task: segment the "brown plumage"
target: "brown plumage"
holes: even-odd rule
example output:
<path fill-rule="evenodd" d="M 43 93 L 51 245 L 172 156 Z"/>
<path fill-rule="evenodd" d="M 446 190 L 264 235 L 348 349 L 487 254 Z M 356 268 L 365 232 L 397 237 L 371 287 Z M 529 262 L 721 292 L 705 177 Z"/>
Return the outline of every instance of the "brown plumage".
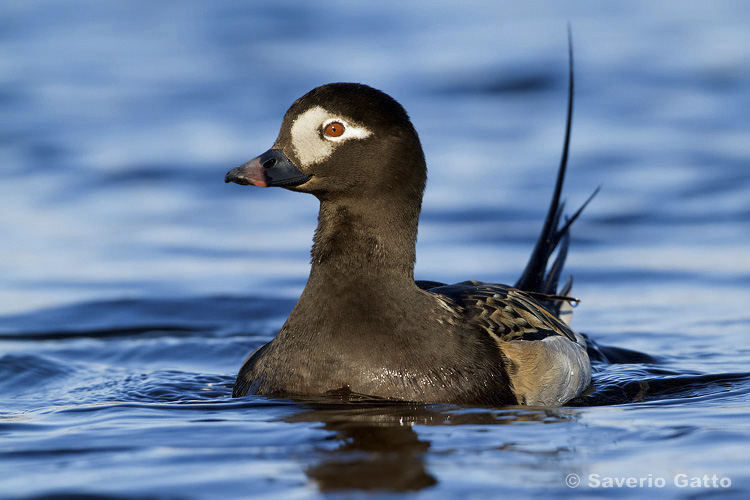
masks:
<path fill-rule="evenodd" d="M 413 274 L 418 217 L 426 178 L 426 166 L 418 135 L 402 107 L 388 95 L 364 85 L 340 83 L 320 86 L 296 101 L 285 115 L 278 138 L 271 150 L 226 174 L 226 182 L 280 187 L 315 195 L 321 204 L 313 245 L 310 277 L 303 293 L 276 338 L 250 355 L 238 374 L 233 396 L 257 394 L 282 397 L 353 393 L 388 399 L 447 403 L 561 405 L 582 392 L 590 382 L 590 367 L 584 339 L 560 320 L 560 304 L 569 298 L 557 296 L 557 284 L 568 245 L 568 228 L 580 211 L 561 226 L 560 196 L 570 134 L 570 111 L 563 158 L 547 222 L 531 259 L 516 287 L 471 281 L 450 285 L 433 282 L 415 282 Z M 547 274 L 547 261 L 557 246 L 559 256 Z M 559 294 L 569 295 L 570 281 Z"/>

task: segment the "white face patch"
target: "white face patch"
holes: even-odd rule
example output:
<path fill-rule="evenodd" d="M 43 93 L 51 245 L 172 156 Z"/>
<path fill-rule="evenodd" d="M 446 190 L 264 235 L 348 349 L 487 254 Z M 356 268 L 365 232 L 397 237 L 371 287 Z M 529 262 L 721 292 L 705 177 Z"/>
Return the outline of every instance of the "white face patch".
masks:
<path fill-rule="evenodd" d="M 338 144 L 353 139 L 363 139 L 371 135 L 371 131 L 344 118 L 333 114 L 320 107 L 316 106 L 304 112 L 295 119 L 291 128 L 291 140 L 294 153 L 303 168 L 323 161 L 330 156 Z M 322 133 L 326 126 L 334 122 L 339 122 L 345 127 L 342 135 L 335 137 L 329 136 Z"/>

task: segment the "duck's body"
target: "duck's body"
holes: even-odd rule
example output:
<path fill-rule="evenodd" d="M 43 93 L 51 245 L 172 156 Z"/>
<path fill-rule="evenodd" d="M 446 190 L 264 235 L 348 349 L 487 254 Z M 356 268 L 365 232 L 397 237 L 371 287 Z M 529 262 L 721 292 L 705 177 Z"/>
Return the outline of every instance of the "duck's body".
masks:
<path fill-rule="evenodd" d="M 561 208 L 558 203 L 564 167 L 561 171 L 541 251 L 536 251 L 516 288 L 468 281 L 454 285 L 414 281 L 413 271 L 418 220 L 426 175 L 425 162 L 418 136 L 401 105 L 384 93 L 359 84 L 330 84 L 317 88 L 295 102 L 287 113 L 273 149 L 227 174 L 226 181 L 263 186 L 277 185 L 317 196 L 322 204 L 312 252 L 312 266 L 307 286 L 277 337 L 247 358 L 237 377 L 233 395 L 299 396 L 346 392 L 391 399 L 439 403 L 561 405 L 582 392 L 590 384 L 590 368 L 585 341 L 559 318 L 560 298 L 554 296 L 567 242 L 567 225 L 558 231 Z M 550 275 L 545 276 L 547 259 L 562 238 L 563 247 Z"/>
<path fill-rule="evenodd" d="M 276 338 L 252 354 L 240 370 L 233 395 L 259 394 L 285 396 L 350 392 L 383 398 L 434 403 L 559 406 L 579 394 L 590 384 L 590 367 L 584 340 L 525 293 L 506 286 L 468 282 L 422 290 L 415 285 L 408 293 L 388 297 L 381 288 L 363 303 L 356 293 L 352 297 L 344 291 L 335 299 L 322 304 L 307 300 L 305 293 L 315 293 L 317 286 L 308 286 Z"/>

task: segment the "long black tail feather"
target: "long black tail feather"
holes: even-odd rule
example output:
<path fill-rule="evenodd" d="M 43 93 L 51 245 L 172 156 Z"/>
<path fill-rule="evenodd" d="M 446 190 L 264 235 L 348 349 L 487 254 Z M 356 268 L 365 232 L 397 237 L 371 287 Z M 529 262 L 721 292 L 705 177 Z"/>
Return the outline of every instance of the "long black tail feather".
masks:
<path fill-rule="evenodd" d="M 566 217 L 565 223 L 560 227 L 564 204 L 560 201 L 568 161 L 572 122 L 574 95 L 573 45 L 570 27 L 568 28 L 569 78 L 567 116 L 564 146 L 553 195 L 543 228 L 528 262 L 515 287 L 528 292 L 539 297 L 543 303 L 557 314 L 559 312 L 563 297 L 568 295 L 573 281 L 568 281 L 558 295 L 557 288 L 567 254 L 569 242 L 569 229 L 591 200 L 599 192 L 598 187 L 572 217 Z M 549 272 L 547 272 L 548 260 L 559 246 L 558 254 Z"/>

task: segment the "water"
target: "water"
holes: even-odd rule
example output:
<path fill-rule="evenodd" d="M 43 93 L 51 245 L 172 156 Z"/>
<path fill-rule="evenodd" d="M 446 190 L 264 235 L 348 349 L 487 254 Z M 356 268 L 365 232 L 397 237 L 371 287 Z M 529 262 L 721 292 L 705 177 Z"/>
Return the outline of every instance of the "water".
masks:
<path fill-rule="evenodd" d="M 0 498 L 37 498 L 90 495 L 111 498 L 396 498 L 589 497 L 686 498 L 746 498 L 750 490 L 750 313 L 750 119 L 750 10 L 744 2 L 641 1 L 614 6 L 593 1 L 520 7 L 514 3 L 382 2 L 375 4 L 284 2 L 253 4 L 242 2 L 3 2 L 0 14 Z M 231 400 L 232 382 L 246 354 L 275 335 L 305 283 L 317 204 L 301 194 L 223 184 L 224 173 L 271 146 L 286 107 L 307 89 L 331 81 L 360 81 L 388 91 L 408 109 L 424 143 L 430 173 L 418 244 L 417 278 L 451 282 L 467 279 L 512 283 L 521 271 L 543 219 L 563 139 L 567 20 L 573 25 L 576 50 L 577 98 L 570 170 L 564 193 L 572 207 L 601 183 L 602 191 L 575 227 L 567 271 L 576 276 L 575 294 L 583 299 L 572 324 L 599 342 L 650 354 L 653 361 L 596 366 L 594 391 L 562 409 L 384 405 L 369 401 L 281 401 L 255 397 Z M 602 487 L 617 479 L 634 478 L 641 486 Z"/>

